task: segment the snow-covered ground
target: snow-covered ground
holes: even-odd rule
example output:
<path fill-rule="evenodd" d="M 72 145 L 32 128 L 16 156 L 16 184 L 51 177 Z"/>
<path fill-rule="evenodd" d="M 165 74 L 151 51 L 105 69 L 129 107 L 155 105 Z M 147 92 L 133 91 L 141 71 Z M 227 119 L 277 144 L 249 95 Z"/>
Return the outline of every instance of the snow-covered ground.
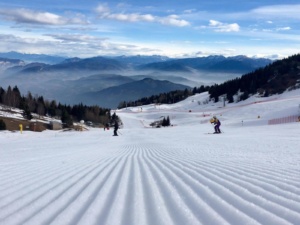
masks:
<path fill-rule="evenodd" d="M 202 104 L 207 98 L 207 93 L 197 95 L 173 105 L 152 105 L 115 111 L 125 123 L 118 137 L 112 137 L 112 130 L 106 131 L 96 128 L 81 132 L 46 131 L 41 133 L 0 131 L 0 225 L 42 225 L 46 224 L 61 225 L 191 225 L 195 224 L 212 225 L 221 225 L 232 224 L 239 225 L 254 224 L 273 225 L 300 224 L 300 122 L 272 125 L 267 125 L 270 119 L 299 114 L 300 89 L 283 95 L 266 98 L 252 98 L 246 101 L 224 107 L 221 102 L 214 104 Z M 163 117 L 169 116 L 173 126 L 168 128 L 148 128 L 150 123 Z M 213 126 L 207 121 L 215 114 L 222 122 L 222 134 L 206 134 L 213 132 Z"/>

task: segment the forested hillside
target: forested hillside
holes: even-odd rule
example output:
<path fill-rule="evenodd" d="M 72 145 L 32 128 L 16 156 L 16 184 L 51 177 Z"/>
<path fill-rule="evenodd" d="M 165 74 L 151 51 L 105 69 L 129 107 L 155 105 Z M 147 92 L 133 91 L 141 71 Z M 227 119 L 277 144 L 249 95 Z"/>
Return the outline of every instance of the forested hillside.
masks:
<path fill-rule="evenodd" d="M 91 121 L 95 123 L 100 123 L 104 124 L 110 121 L 110 109 L 105 108 L 101 108 L 98 106 L 88 106 L 81 104 L 71 106 L 69 105 L 63 105 L 53 100 L 52 101 L 44 100 L 43 96 L 33 96 L 29 91 L 26 96 L 22 96 L 17 86 L 13 88 L 9 87 L 5 90 L 0 87 L 0 104 L 6 105 L 8 107 L 20 108 L 20 109 L 24 110 L 24 118 L 30 120 L 32 117 L 32 113 L 35 113 L 41 116 L 48 116 L 61 119 L 62 121 L 67 127 L 72 125 L 74 121 L 81 121 L 79 120 Z"/>
<path fill-rule="evenodd" d="M 237 94 L 237 93 L 241 93 L 240 100 L 245 100 L 251 95 L 258 93 L 262 96 L 267 96 L 275 94 L 279 94 L 287 90 L 299 88 L 300 84 L 300 54 L 297 54 L 282 60 L 279 60 L 263 68 L 258 69 L 253 72 L 244 75 L 239 78 L 233 79 L 218 85 L 218 84 L 212 86 L 209 90 L 210 97 L 218 101 L 220 95 L 227 95 L 228 102 L 233 102 L 233 96 Z"/>
<path fill-rule="evenodd" d="M 142 98 L 135 101 L 127 101 L 129 102 L 124 101 L 119 104 L 118 108 L 123 108 L 133 106 L 138 106 L 152 104 L 152 103 L 159 104 L 170 104 L 178 102 L 183 100 L 190 96 L 191 96 L 197 93 L 201 93 L 209 90 L 210 88 L 211 87 L 207 86 L 206 87 L 202 85 L 202 86 L 198 88 L 196 87 L 192 89 L 178 90 L 151 96 Z"/>
<path fill-rule="evenodd" d="M 221 84 L 216 84 L 212 86 L 203 86 L 189 90 L 187 89 L 183 91 L 171 91 L 173 92 L 159 94 L 129 102 L 120 102 L 119 109 L 128 106 L 133 106 L 144 105 L 154 103 L 173 103 L 178 102 L 188 97 L 197 93 L 201 93 L 209 90 L 210 98 L 217 102 L 220 96 L 226 96 L 229 103 L 234 101 L 233 95 L 237 95 L 238 100 L 246 100 L 249 96 L 257 93 L 265 97 L 275 94 L 279 94 L 287 90 L 295 89 L 300 87 L 300 54 L 297 54 L 282 60 L 279 60 L 271 64 L 237 78 L 225 82 Z"/>

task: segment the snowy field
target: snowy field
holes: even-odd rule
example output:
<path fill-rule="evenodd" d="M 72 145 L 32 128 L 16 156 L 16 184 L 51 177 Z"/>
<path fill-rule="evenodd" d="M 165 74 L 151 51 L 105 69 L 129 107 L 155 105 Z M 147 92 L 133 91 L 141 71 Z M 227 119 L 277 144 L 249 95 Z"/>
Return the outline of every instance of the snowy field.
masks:
<path fill-rule="evenodd" d="M 203 104 L 208 96 L 206 92 L 173 105 L 147 106 L 116 111 L 124 123 L 118 137 L 112 137 L 112 130 L 107 131 L 95 128 L 82 132 L 45 131 L 41 133 L 25 132 L 0 132 L 0 225 L 7 225 L 97 225 L 226 225 L 230 224 L 239 225 L 300 225 L 300 122 L 295 122 L 273 125 L 268 125 L 268 120 L 299 114 L 300 89 L 283 95 L 266 98 L 253 97 L 243 102 L 223 106 L 222 102 Z M 150 128 L 148 124 L 163 117 L 169 116 L 173 126 L 168 128 Z M 213 126 L 207 121 L 214 115 L 220 118 L 222 134 L 207 134 L 213 132 Z"/>

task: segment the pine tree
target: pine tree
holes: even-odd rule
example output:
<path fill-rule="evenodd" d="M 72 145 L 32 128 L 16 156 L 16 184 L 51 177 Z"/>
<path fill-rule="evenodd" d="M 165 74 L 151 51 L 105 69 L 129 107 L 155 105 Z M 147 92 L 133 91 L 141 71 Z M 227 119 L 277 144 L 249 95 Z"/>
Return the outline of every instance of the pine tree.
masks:
<path fill-rule="evenodd" d="M 49 115 L 53 117 L 55 117 L 57 114 L 57 105 L 55 100 L 52 100 L 49 106 L 48 111 Z"/>
<path fill-rule="evenodd" d="M 166 122 L 166 125 L 168 126 L 172 125 L 170 123 L 170 119 L 168 115 Z"/>
<path fill-rule="evenodd" d="M 71 127 L 73 124 L 73 122 L 70 115 L 69 114 L 66 109 L 63 109 L 62 111 L 61 120 L 63 124 L 65 124 L 66 127 Z"/>
<path fill-rule="evenodd" d="M 228 103 L 233 103 L 234 102 L 233 95 L 229 94 L 227 94 Z"/>
<path fill-rule="evenodd" d="M 162 125 L 163 127 L 170 126 L 170 122 L 169 115 L 166 120 L 165 116 L 162 121 Z"/>
<path fill-rule="evenodd" d="M 26 119 L 31 120 L 33 117 L 30 110 L 29 111 L 29 106 L 26 104 L 25 104 L 23 109 L 24 111 L 24 113 L 23 114 Z"/>
<path fill-rule="evenodd" d="M 0 103 L 3 103 L 3 98 L 5 94 L 5 90 L 1 87 L 0 88 Z"/>
<path fill-rule="evenodd" d="M 168 126 L 166 124 L 167 122 L 165 118 L 165 116 L 162 121 L 162 125 L 163 127 Z"/>

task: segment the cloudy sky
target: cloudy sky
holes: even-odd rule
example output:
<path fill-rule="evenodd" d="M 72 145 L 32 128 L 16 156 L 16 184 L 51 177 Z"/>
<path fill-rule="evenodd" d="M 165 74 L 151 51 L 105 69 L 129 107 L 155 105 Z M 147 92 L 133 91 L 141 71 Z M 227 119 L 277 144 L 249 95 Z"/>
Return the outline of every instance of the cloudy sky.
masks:
<path fill-rule="evenodd" d="M 39 53 L 72 57 L 88 57 L 102 55 L 150 55 L 157 54 L 172 57 L 190 57 L 220 54 L 227 56 L 240 55 L 272 57 L 284 57 L 300 52 L 300 0 L 263 0 L 259 1 L 247 0 L 218 0 L 214 1 L 204 0 L 127 0 L 123 1 L 69 0 L 10 0 L 0 2 L 0 52 L 16 51 L 24 53 Z"/>

